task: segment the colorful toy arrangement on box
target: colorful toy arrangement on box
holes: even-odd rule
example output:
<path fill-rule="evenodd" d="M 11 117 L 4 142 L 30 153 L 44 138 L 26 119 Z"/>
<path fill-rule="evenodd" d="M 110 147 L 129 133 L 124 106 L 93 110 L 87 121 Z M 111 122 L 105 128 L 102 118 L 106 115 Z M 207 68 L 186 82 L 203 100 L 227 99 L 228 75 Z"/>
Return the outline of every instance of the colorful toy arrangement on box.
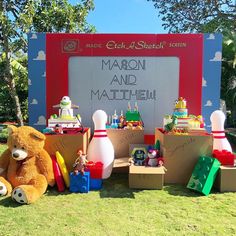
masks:
<path fill-rule="evenodd" d="M 188 132 L 198 131 L 205 131 L 203 119 L 201 115 L 196 116 L 192 115 L 188 115 L 187 103 L 185 99 L 181 96 L 175 103 L 175 107 L 174 111 L 172 115 L 166 115 L 164 118 L 163 122 L 163 126 L 166 132 L 170 132 L 173 134 L 188 134 Z"/>
<path fill-rule="evenodd" d="M 68 96 L 64 96 L 61 100 L 59 104 L 52 106 L 55 108 L 59 108 L 59 115 L 55 114 L 51 115 L 49 120 L 48 118 L 48 127 L 42 131 L 44 132 L 42 133 L 49 134 L 59 134 L 70 133 L 83 132 L 83 128 L 80 115 L 78 113 L 75 117 L 72 110 L 77 108 L 78 110 L 79 106 L 72 104 L 71 100 Z"/>
<path fill-rule="evenodd" d="M 139 112 L 137 103 L 135 103 L 134 110 L 132 111 L 130 103 L 128 103 L 128 108 L 126 113 L 124 117 L 123 112 L 122 110 L 120 115 L 119 117 L 116 113 L 116 109 L 113 115 L 108 117 L 108 122 L 107 120 L 106 128 L 111 129 L 109 128 L 116 129 L 133 129 L 140 130 L 144 128 L 144 124 L 141 118 L 141 116 Z"/>
<path fill-rule="evenodd" d="M 57 151 L 54 156 L 51 156 L 52 163 L 48 154 L 43 148 L 45 137 L 43 134 L 30 127 L 9 127 L 10 133 L 8 141 L 8 148 L 2 155 L 0 161 L 0 168 L 1 172 L 0 183 L 0 195 L 11 194 L 13 199 L 20 203 L 31 203 L 35 201 L 46 191 L 47 185 L 53 186 L 55 180 L 59 192 L 63 192 L 67 187 L 72 192 L 86 193 L 91 190 L 99 190 L 102 186 L 102 180 L 109 178 L 112 172 L 114 157 L 114 149 L 112 144 L 106 133 L 107 114 L 102 110 L 98 110 L 93 114 L 94 130 L 94 135 L 88 146 L 87 156 L 80 149 L 77 153 L 78 157 L 73 166 L 73 171 L 69 173 L 63 156 Z M 218 171 L 221 165 L 229 165 L 233 167 L 235 164 L 235 154 L 232 153 L 232 149 L 225 136 L 224 128 L 225 114 L 221 111 L 214 111 L 211 116 L 213 140 L 213 148 L 211 157 L 204 156 L 200 157 L 187 186 L 190 189 L 198 191 L 206 195 L 210 193 L 212 187 Z M 148 149 L 137 147 L 132 150 L 132 166 L 131 164 L 133 186 L 139 186 L 139 188 L 161 188 L 163 182 L 165 167 L 163 166 L 165 158 L 162 157 L 160 150 L 160 142 L 157 140 L 156 144 Z M 64 128 L 81 128 L 81 119 L 78 119 L 73 116 L 73 106 L 69 98 L 65 96 L 60 103 L 59 118 L 54 117 L 49 119 L 49 125 L 56 134 L 55 128 L 58 124 L 62 129 L 60 134 L 65 132 Z M 177 101 L 171 122 L 165 125 L 166 132 L 174 132 L 174 134 L 185 128 L 191 130 L 197 127 L 191 124 L 192 118 L 187 115 L 186 102 L 182 97 Z M 134 111 L 131 111 L 130 104 L 125 119 L 122 114 L 118 122 L 114 115 L 112 123 L 117 125 L 117 129 L 122 122 L 123 127 L 138 127 L 143 125 L 136 103 Z M 139 178 L 139 174 L 147 174 L 147 176 L 156 175 L 155 180 L 160 180 L 159 186 L 154 186 L 144 181 L 141 186 L 134 182 Z M 33 182 L 41 181 L 43 187 L 39 189 L 35 184 L 29 184 L 28 178 L 32 178 Z M 187 116 L 188 121 L 184 126 L 178 121 Z M 199 124 L 197 129 L 201 129 L 202 119 L 194 121 Z M 6 173 L 13 168 L 17 168 L 15 173 Z M 13 157 L 13 161 L 7 161 L 5 160 Z M 16 167 L 10 167 L 5 164 L 13 165 Z M 163 171 L 157 171 L 158 167 Z M 25 167 L 30 165 L 30 169 Z M 137 169 L 141 166 L 141 170 Z M 18 180 L 19 176 L 22 180 Z"/>
<path fill-rule="evenodd" d="M 87 161 L 87 156 L 79 149 L 78 153 L 78 157 L 75 162 L 73 166 L 73 171 L 69 173 L 63 157 L 59 152 L 56 152 L 56 157 L 52 155 L 53 167 L 54 175 L 57 187 L 59 192 L 63 192 L 67 188 L 69 188 L 70 192 L 79 193 L 87 193 L 91 190 L 98 190 L 102 188 L 102 179 L 103 167 L 103 163 L 99 162 L 95 163 L 91 161 Z"/>
<path fill-rule="evenodd" d="M 160 155 L 160 150 L 153 148 L 149 148 L 148 152 L 147 149 L 143 147 L 136 147 L 132 150 L 131 155 L 132 159 L 131 163 L 137 166 L 143 166 L 158 167 L 163 166 L 164 162 L 164 158 Z"/>

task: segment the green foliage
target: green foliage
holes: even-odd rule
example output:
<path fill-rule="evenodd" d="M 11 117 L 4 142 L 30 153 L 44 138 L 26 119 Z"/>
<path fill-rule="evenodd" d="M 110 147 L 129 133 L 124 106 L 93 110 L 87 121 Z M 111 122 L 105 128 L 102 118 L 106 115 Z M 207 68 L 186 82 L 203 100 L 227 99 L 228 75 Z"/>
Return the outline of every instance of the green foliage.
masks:
<path fill-rule="evenodd" d="M 226 101 L 227 110 L 229 110 L 229 115 L 228 113 L 227 121 L 229 126 L 236 127 L 236 33 L 228 30 L 223 31 L 224 35 L 223 48 L 222 73 L 221 88 L 221 98 Z"/>
<path fill-rule="evenodd" d="M 93 0 L 82 0 L 75 4 L 70 4 L 68 0 L 0 0 L 0 77 L 0 121 L 18 120 L 19 124 L 23 124 L 22 119 L 27 122 L 28 116 L 28 105 L 27 96 L 28 90 L 27 67 L 27 58 L 26 54 L 27 50 L 27 33 L 31 31 L 34 32 L 65 32 L 69 33 L 76 32 L 95 32 L 95 28 L 87 23 L 86 18 L 89 12 L 94 9 L 94 5 Z"/>
<path fill-rule="evenodd" d="M 213 32 L 217 29 L 223 29 L 227 28 L 235 31 L 236 27 L 236 8 L 234 0 L 217 0 L 219 1 L 211 0 L 206 1 L 192 0 L 146 0 L 154 2 L 154 6 L 157 10 L 159 15 L 164 23 L 163 24 L 164 28 L 170 30 L 168 31 L 173 33 L 184 32 Z"/>
<path fill-rule="evenodd" d="M 7 141 L 8 135 L 8 131 L 7 127 L 5 127 L 1 126 L 0 129 L 0 143 L 6 143 Z M 4 151 L 5 150 L 6 146 L 2 145 L 0 145 L 0 153 Z"/>
<path fill-rule="evenodd" d="M 15 55 L 16 59 L 11 58 L 10 62 L 11 66 L 11 72 L 14 77 L 16 84 L 16 90 L 21 104 L 22 112 L 22 116 L 24 121 L 27 122 L 28 118 L 28 91 L 27 66 L 27 59 L 26 55 L 18 51 Z M 0 87 L 1 85 L 0 92 L 0 122 L 9 121 L 16 121 L 17 119 L 16 115 L 15 108 L 12 104 L 12 99 L 9 93 L 9 89 L 7 84 L 2 80 L 0 80 Z M 0 69 L 5 67 L 5 57 L 3 52 L 1 59 L 0 57 Z"/>
<path fill-rule="evenodd" d="M 43 0 L 39 2 L 35 13 L 33 19 L 34 30 L 37 32 L 65 32 L 70 33 L 75 32 L 79 33 L 80 32 L 95 32 L 95 28 L 86 22 L 86 18 L 89 12 L 94 9 L 93 1 L 84 1 L 86 0 L 81 1 L 81 4 L 72 5 L 66 0 L 54 0 L 50 1 L 46 0 Z"/>

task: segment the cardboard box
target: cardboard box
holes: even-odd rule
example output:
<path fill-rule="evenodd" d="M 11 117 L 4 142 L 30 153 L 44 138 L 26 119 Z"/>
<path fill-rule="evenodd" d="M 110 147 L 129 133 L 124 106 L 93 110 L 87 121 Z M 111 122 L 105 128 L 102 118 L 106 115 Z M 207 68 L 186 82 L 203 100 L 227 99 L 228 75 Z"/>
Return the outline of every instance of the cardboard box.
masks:
<path fill-rule="evenodd" d="M 220 166 L 220 170 L 219 171 L 216 179 L 215 184 L 214 186 L 221 192 L 236 192 L 236 167 L 224 166 Z"/>
<path fill-rule="evenodd" d="M 164 171 L 163 167 L 154 167 L 136 166 L 133 165 L 129 167 L 129 186 L 130 188 L 141 189 L 161 189 L 163 188 L 164 178 L 165 171 Z"/>
<path fill-rule="evenodd" d="M 128 157 L 129 155 L 129 145 L 132 144 L 136 144 L 138 143 L 143 144 L 144 142 L 144 130 L 132 130 L 114 129 L 108 129 L 107 132 L 108 136 L 110 139 L 114 147 L 115 153 L 115 158 L 119 158 Z"/>
<path fill-rule="evenodd" d="M 130 157 L 125 157 L 123 158 L 118 158 L 114 160 L 113 168 L 112 172 L 115 173 L 127 173 L 129 172 L 130 160 L 131 162 Z"/>
<path fill-rule="evenodd" d="M 197 133 L 189 135 L 180 135 L 164 134 L 161 129 L 155 129 L 155 141 L 159 140 L 161 147 L 161 152 L 163 156 L 165 161 L 164 166 L 166 167 L 167 171 L 165 175 L 165 183 L 169 183 L 182 184 L 186 185 L 190 178 L 195 165 L 197 163 L 199 156 L 211 156 L 213 147 L 213 139 L 211 135 L 205 134 L 197 134 Z"/>
<path fill-rule="evenodd" d="M 84 133 L 56 135 L 46 135 L 45 145 L 44 147 L 49 154 L 51 155 L 55 155 L 56 151 L 59 151 L 60 153 L 63 157 L 65 161 L 68 171 L 72 171 L 74 162 L 77 157 L 77 152 L 80 148 L 85 154 L 87 151 L 87 149 L 90 138 L 90 129 L 86 127 Z"/>

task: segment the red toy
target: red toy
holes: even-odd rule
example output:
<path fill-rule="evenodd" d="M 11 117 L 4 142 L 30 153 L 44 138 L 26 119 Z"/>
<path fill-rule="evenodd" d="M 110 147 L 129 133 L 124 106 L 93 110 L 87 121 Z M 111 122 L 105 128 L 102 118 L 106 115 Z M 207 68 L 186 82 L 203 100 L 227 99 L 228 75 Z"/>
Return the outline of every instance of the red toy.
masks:
<path fill-rule="evenodd" d="M 98 162 L 94 163 L 93 161 L 89 161 L 86 166 L 85 171 L 89 171 L 90 173 L 90 178 L 93 179 L 102 179 L 103 165 L 103 163 L 102 162 Z"/>
<path fill-rule="evenodd" d="M 145 160 L 145 166 L 149 166 L 153 167 L 158 166 L 159 151 L 154 149 L 150 149 L 148 152 L 148 155 L 146 159 Z"/>
<path fill-rule="evenodd" d="M 226 150 L 218 151 L 220 150 L 213 150 L 213 152 L 212 156 L 217 159 L 218 159 L 218 160 L 221 164 L 222 165 L 229 165 L 234 166 L 234 162 L 235 158 L 236 158 L 234 154 Z"/>
<path fill-rule="evenodd" d="M 57 186 L 59 192 L 61 192 L 65 191 L 65 186 L 64 182 L 63 177 L 60 170 L 55 156 L 51 156 L 53 167 L 54 176 Z"/>

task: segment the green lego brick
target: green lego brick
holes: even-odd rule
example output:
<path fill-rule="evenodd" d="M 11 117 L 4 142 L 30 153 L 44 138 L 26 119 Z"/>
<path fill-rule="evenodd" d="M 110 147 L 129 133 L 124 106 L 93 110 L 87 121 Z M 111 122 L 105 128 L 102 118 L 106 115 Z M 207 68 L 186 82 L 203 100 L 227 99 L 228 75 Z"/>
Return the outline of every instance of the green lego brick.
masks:
<path fill-rule="evenodd" d="M 140 121 L 141 119 L 140 113 L 137 111 L 127 111 L 126 114 L 126 121 Z"/>
<path fill-rule="evenodd" d="M 203 156 L 201 157 L 200 157 L 194 169 L 191 177 L 188 183 L 187 188 L 197 191 L 204 194 L 204 195 L 208 195 L 210 192 L 216 177 L 216 175 L 220 167 L 220 162 L 216 159 L 211 157 Z"/>

